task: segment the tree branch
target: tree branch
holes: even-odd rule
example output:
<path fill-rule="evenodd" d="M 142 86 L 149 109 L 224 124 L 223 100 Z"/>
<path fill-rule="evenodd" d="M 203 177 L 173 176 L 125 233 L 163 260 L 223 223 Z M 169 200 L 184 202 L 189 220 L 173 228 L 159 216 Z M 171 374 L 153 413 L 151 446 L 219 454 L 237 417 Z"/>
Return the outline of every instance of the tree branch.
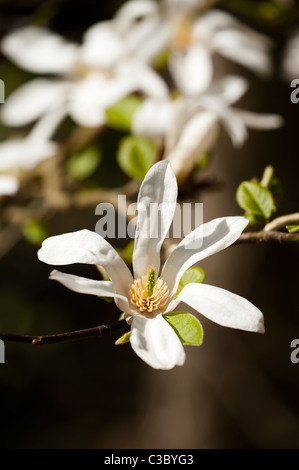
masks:
<path fill-rule="evenodd" d="M 265 243 L 269 242 L 284 243 L 299 241 L 299 233 L 288 233 L 276 231 L 265 231 L 264 230 L 257 232 L 251 232 L 243 233 L 240 237 L 234 244 L 255 243 Z"/>
<path fill-rule="evenodd" d="M 120 330 L 128 326 L 126 320 L 120 320 L 118 321 L 107 325 L 103 325 L 86 329 L 78 330 L 59 334 L 39 336 L 20 335 L 12 334 L 4 334 L 0 333 L 0 340 L 7 342 L 14 342 L 29 343 L 35 345 L 53 344 L 68 341 L 73 341 L 82 339 L 93 338 L 100 338 Z"/>

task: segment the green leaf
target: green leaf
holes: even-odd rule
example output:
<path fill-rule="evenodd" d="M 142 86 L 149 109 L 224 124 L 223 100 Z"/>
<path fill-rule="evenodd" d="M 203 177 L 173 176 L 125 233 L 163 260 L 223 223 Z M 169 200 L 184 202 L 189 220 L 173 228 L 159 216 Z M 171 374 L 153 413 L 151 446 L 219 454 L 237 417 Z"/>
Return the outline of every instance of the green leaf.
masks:
<path fill-rule="evenodd" d="M 275 210 L 275 206 L 272 194 L 268 189 L 264 187 L 259 183 L 255 182 L 245 181 L 240 184 L 237 190 L 236 194 L 236 198 L 238 203 L 245 211 L 250 212 L 254 214 L 263 216 L 267 220 Z"/>
<path fill-rule="evenodd" d="M 115 345 L 119 345 L 124 344 L 130 341 L 130 339 L 131 331 L 130 331 L 126 333 L 119 338 L 115 341 Z"/>
<path fill-rule="evenodd" d="M 299 232 L 299 225 L 287 225 L 286 227 L 289 233 L 295 233 Z"/>
<path fill-rule="evenodd" d="M 201 325 L 197 318 L 190 314 L 185 312 L 174 312 L 167 314 L 163 315 L 164 319 L 170 324 L 180 339 L 182 344 L 189 345 L 201 345 L 203 340 L 203 330 Z"/>
<path fill-rule="evenodd" d="M 131 131 L 133 117 L 136 111 L 143 101 L 141 98 L 135 95 L 131 95 L 123 99 L 109 108 L 105 110 L 106 115 L 107 123 L 110 127 L 120 130 L 127 131 Z"/>
<path fill-rule="evenodd" d="M 211 154 L 209 153 L 204 153 L 197 162 L 196 164 L 196 168 L 199 170 L 202 170 L 206 168 L 209 164 L 211 160 Z"/>
<path fill-rule="evenodd" d="M 205 277 L 205 273 L 203 269 L 199 267 L 194 267 L 187 269 L 180 280 L 175 297 L 179 294 L 186 285 L 190 283 L 202 283 Z"/>
<path fill-rule="evenodd" d="M 36 219 L 37 220 L 32 220 L 26 223 L 23 227 L 23 235 L 26 240 L 30 243 L 34 245 L 41 245 L 41 244 L 48 236 L 48 228 L 46 223 L 42 220 Z"/>
<path fill-rule="evenodd" d="M 118 163 L 121 168 L 129 177 L 143 180 L 148 171 L 155 162 L 157 150 L 155 143 L 151 140 L 147 138 L 139 136 L 128 136 L 121 140 L 118 151 L 117 158 Z"/>
<path fill-rule="evenodd" d="M 93 174 L 99 165 L 101 161 L 101 154 L 99 149 L 95 146 L 91 146 L 78 153 L 74 155 L 68 160 L 67 167 L 67 171 L 72 177 L 77 179 L 82 180 Z"/>

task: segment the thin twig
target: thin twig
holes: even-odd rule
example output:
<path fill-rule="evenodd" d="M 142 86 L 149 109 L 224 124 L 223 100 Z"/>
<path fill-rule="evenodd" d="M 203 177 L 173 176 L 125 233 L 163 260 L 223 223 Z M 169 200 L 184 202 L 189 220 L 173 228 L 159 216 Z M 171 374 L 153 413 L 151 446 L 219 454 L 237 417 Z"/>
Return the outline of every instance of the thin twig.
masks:
<path fill-rule="evenodd" d="M 35 345 L 53 344 L 68 341 L 73 341 L 82 339 L 93 338 L 100 338 L 106 335 L 108 335 L 124 328 L 128 326 L 126 320 L 120 320 L 118 321 L 107 325 L 103 325 L 86 329 L 78 330 L 59 334 L 38 336 L 21 335 L 11 334 L 4 334 L 0 333 L 0 339 L 6 342 L 16 342 L 27 343 Z"/>
<path fill-rule="evenodd" d="M 243 233 L 240 237 L 234 244 L 255 243 L 265 243 L 269 242 L 284 243 L 299 241 L 299 233 L 288 233 L 276 231 L 270 231 L 266 232 L 263 230 L 258 232 L 251 232 Z"/>

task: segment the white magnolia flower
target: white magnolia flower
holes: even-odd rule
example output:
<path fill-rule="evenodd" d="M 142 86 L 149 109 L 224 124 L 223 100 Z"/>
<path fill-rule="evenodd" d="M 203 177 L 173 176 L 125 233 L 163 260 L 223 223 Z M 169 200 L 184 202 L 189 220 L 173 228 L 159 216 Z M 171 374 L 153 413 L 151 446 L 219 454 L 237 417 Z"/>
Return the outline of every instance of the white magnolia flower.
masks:
<path fill-rule="evenodd" d="M 132 45 L 132 36 L 137 33 L 138 24 L 123 24 L 119 15 L 116 19 L 95 24 L 86 31 L 81 45 L 70 43 L 60 36 L 45 28 L 30 26 L 18 29 L 3 38 L 1 45 L 3 53 L 16 64 L 29 71 L 40 74 L 51 74 L 57 78 L 37 78 L 22 86 L 9 96 L 2 108 L 1 116 L 4 123 L 10 126 L 20 126 L 25 125 L 59 108 L 64 107 L 64 115 L 68 114 L 79 124 L 88 127 L 98 126 L 105 123 L 105 109 L 133 92 L 138 91 L 148 96 L 159 98 L 165 98 L 168 92 L 163 80 L 145 63 L 136 59 Z M 139 12 L 135 12 L 132 21 Z"/>
<path fill-rule="evenodd" d="M 269 38 L 257 32 L 246 26 L 227 13 L 216 10 L 211 10 L 196 19 L 189 30 L 189 37 L 185 30 L 183 37 L 187 44 L 177 48 L 170 57 L 169 64 L 170 70 L 177 86 L 185 95 L 193 95 L 201 92 L 209 86 L 212 80 L 213 74 L 213 64 L 212 59 L 214 54 L 217 53 L 225 57 L 250 69 L 260 75 L 266 77 L 270 75 L 272 68 L 269 52 L 272 44 Z"/>
<path fill-rule="evenodd" d="M 190 0 L 182 2 L 175 0 L 163 0 L 160 6 L 153 0 L 132 0 L 124 5 L 119 13 L 123 23 L 128 24 L 136 8 L 139 12 L 138 39 L 135 43 L 134 54 L 141 60 L 151 61 L 163 50 L 169 52 L 168 65 L 172 76 L 176 85 L 183 94 L 188 95 L 201 92 L 209 86 L 213 77 L 213 56 L 217 53 L 248 68 L 258 74 L 265 77 L 271 73 L 272 66 L 269 54 L 273 42 L 267 37 L 246 26 L 229 14 L 216 9 L 201 13 L 202 9 L 208 8 L 211 2 L 207 0 Z"/>
<path fill-rule="evenodd" d="M 159 138 L 164 137 L 166 149 L 164 158 L 170 160 L 174 171 L 179 181 L 183 181 L 203 154 L 212 150 L 218 139 L 220 128 L 223 127 L 230 137 L 234 146 L 238 148 L 244 144 L 248 136 L 248 128 L 257 129 L 274 129 L 281 126 L 283 121 L 279 115 L 271 114 L 263 114 L 240 110 L 231 106 L 240 99 L 248 89 L 248 82 L 243 78 L 236 76 L 228 76 L 217 81 L 204 93 L 195 94 L 188 97 L 182 97 L 173 101 L 169 100 L 162 101 L 147 99 L 137 110 L 133 118 L 132 128 L 135 133 L 149 136 L 153 138 Z"/>
<path fill-rule="evenodd" d="M 159 162 L 149 170 L 140 188 L 137 205 L 138 216 L 133 257 L 133 265 L 134 277 L 118 253 L 106 240 L 96 233 L 86 230 L 56 236 L 46 239 L 38 253 L 39 259 L 47 264 L 62 265 L 81 263 L 100 265 L 107 271 L 111 281 L 98 281 L 67 274 L 54 270 L 49 276 L 76 292 L 100 296 L 113 297 L 117 306 L 132 320 L 130 342 L 137 355 L 155 369 L 170 369 L 185 362 L 185 353 L 181 342 L 174 330 L 164 318 L 162 314 L 175 311 L 180 301 L 216 323 L 225 326 L 255 332 L 264 332 L 262 313 L 248 301 L 241 297 L 219 288 L 208 285 L 194 283 L 188 284 L 174 299 L 181 276 L 188 268 L 205 258 L 226 248 L 236 241 L 248 223 L 244 217 L 227 217 L 216 219 L 197 228 L 183 239 L 172 252 L 161 269 L 160 262 L 160 250 L 171 224 L 176 205 L 177 191 L 177 182 L 169 162 Z M 149 209 L 153 203 L 161 210 L 160 231 L 155 237 L 149 237 L 149 231 L 157 228 L 158 219 L 150 217 Z"/>

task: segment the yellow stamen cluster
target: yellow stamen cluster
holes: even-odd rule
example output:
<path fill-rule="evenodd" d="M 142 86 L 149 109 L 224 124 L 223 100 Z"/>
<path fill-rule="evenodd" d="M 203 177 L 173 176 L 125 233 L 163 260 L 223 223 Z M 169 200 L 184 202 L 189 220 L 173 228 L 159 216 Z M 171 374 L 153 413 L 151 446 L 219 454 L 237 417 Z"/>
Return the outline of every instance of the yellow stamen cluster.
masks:
<path fill-rule="evenodd" d="M 160 278 L 155 279 L 155 272 L 154 268 L 151 268 L 146 276 L 142 276 L 142 278 L 136 279 L 130 288 L 129 292 L 129 296 L 133 305 L 139 308 L 140 312 L 145 316 L 149 318 L 153 318 L 156 316 L 155 311 L 166 304 L 169 294 L 169 290 L 167 284 Z"/>

